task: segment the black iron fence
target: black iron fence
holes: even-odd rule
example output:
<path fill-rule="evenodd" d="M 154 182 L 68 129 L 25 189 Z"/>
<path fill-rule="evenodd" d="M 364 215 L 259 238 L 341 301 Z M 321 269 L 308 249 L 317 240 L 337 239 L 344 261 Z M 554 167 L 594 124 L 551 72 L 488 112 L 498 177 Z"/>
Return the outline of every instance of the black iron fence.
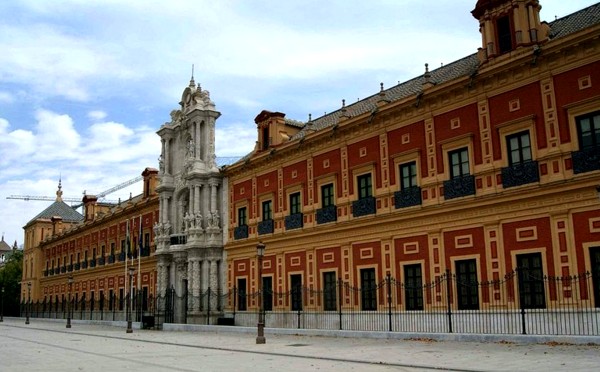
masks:
<path fill-rule="evenodd" d="M 378 283 L 366 283 L 361 289 L 339 279 L 323 289 L 300 286 L 285 292 L 278 292 L 265 289 L 263 306 L 265 310 L 266 327 L 394 332 L 439 333 L 524 334 L 547 335 L 600 335 L 600 302 L 596 280 L 591 273 L 565 277 L 537 277 L 526 270 L 516 270 L 497 280 L 482 282 L 465 280 L 464 276 L 446 272 L 430 283 L 423 283 L 416 277 L 403 282 L 388 276 Z M 258 293 L 250 293 L 234 288 L 229 297 L 229 309 L 225 314 L 235 318 L 235 324 L 251 326 L 256 324 L 258 308 Z"/>
<path fill-rule="evenodd" d="M 444 273 L 431 282 L 423 283 L 418 275 L 408 276 L 404 282 L 388 276 L 379 282 L 364 280 L 360 288 L 340 279 L 324 278 L 322 289 L 298 285 L 289 291 L 277 292 L 265 285 L 263 300 L 266 327 L 279 328 L 345 330 L 385 332 L 568 335 L 600 335 L 600 308 L 599 279 L 588 272 L 573 276 L 563 277 L 535 276 L 528 270 L 516 270 L 497 280 L 481 282 L 471 281 L 464 274 Z M 259 308 L 259 293 L 235 287 L 224 293 L 209 289 L 205 291 L 193 290 L 179 294 L 172 286 L 161 296 L 142 297 L 140 293 L 132 298 L 132 312 L 134 321 L 160 328 L 163 323 L 222 324 L 246 326 L 256 326 Z M 115 295 L 110 298 L 72 300 L 70 305 L 71 319 L 126 321 L 126 306 L 129 296 L 119 298 Z M 30 317 L 57 318 L 66 319 L 69 306 L 65 302 L 47 301 L 21 304 L 21 317 L 29 313 Z"/>

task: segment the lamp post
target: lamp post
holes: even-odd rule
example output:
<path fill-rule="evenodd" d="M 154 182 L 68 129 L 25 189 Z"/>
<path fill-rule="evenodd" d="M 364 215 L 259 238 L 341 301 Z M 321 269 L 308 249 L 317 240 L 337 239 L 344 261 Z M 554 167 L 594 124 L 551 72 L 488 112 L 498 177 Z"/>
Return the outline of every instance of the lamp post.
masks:
<path fill-rule="evenodd" d="M 132 316 L 131 312 L 132 308 L 132 294 L 133 282 L 134 268 L 130 266 L 129 271 L 129 299 L 127 302 L 127 328 L 126 333 L 131 333 L 133 332 L 132 325 Z"/>
<path fill-rule="evenodd" d="M 26 320 L 25 324 L 27 325 L 30 324 L 29 317 L 30 308 L 31 296 L 31 282 L 29 282 L 27 283 L 28 291 L 28 298 L 26 306 Z"/>
<path fill-rule="evenodd" d="M 3 307 L 4 291 L 5 293 L 4 287 L 2 287 L 1 291 L 1 295 L 0 312 L 0 322 L 3 322 Z"/>
<path fill-rule="evenodd" d="M 67 307 L 67 321 L 66 328 L 71 328 L 71 293 L 73 280 L 73 276 L 69 274 L 68 281 L 68 288 Z"/>
<path fill-rule="evenodd" d="M 257 248 L 258 268 L 259 294 L 258 298 L 259 302 L 259 314 L 257 328 L 257 333 L 256 344 L 265 344 L 266 340 L 264 334 L 264 327 L 265 323 L 264 314 L 263 293 L 264 285 L 263 287 L 262 272 L 263 260 L 265 249 L 265 243 L 259 242 L 256 247 Z"/>

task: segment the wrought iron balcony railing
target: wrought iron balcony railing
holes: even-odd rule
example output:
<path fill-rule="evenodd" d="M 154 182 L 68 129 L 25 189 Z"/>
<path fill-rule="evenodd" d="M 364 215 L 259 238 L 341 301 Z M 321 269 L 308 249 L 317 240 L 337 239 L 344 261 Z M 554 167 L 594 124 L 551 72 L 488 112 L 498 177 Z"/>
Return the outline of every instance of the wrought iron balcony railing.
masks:
<path fill-rule="evenodd" d="M 333 222 L 337 221 L 337 206 L 333 205 L 331 205 L 324 208 L 318 209 L 316 212 L 316 218 L 317 224 L 321 224 L 326 223 Z"/>
<path fill-rule="evenodd" d="M 457 177 L 453 178 L 444 182 L 444 197 L 446 200 L 470 195 L 475 195 L 475 177 L 472 175 L 465 175 L 467 176 Z"/>
<path fill-rule="evenodd" d="M 234 239 L 236 240 L 248 238 L 248 226 L 246 225 L 239 225 L 241 226 L 237 226 L 234 230 Z"/>
<path fill-rule="evenodd" d="M 284 220 L 286 230 L 298 229 L 303 227 L 303 214 L 301 213 L 296 213 L 286 216 L 285 217 L 285 222 Z"/>
<path fill-rule="evenodd" d="M 524 163 L 513 165 L 508 167 L 502 168 L 502 183 L 504 188 L 506 188 L 532 183 L 540 181 L 538 163 L 537 161 L 529 161 Z"/>
<path fill-rule="evenodd" d="M 274 221 L 271 219 L 267 219 L 269 220 L 264 220 L 259 222 L 257 228 L 259 236 L 260 235 L 273 233 L 274 231 Z"/>
<path fill-rule="evenodd" d="M 402 208 L 419 205 L 422 203 L 421 194 L 421 188 L 417 186 L 413 186 L 396 192 L 394 194 L 395 208 L 397 209 Z"/>
<path fill-rule="evenodd" d="M 597 147 L 589 149 L 572 153 L 573 171 L 576 174 L 588 172 L 598 170 L 600 170 L 600 147 Z"/>
<path fill-rule="evenodd" d="M 353 202 L 352 207 L 352 212 L 354 217 L 358 217 L 377 213 L 376 212 L 376 199 L 373 197 L 365 197 L 367 198 L 360 199 Z"/>

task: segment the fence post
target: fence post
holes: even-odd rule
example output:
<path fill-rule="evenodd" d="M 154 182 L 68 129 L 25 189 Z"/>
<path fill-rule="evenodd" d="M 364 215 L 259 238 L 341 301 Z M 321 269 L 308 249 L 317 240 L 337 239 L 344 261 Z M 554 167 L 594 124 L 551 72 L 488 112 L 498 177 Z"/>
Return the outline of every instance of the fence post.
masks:
<path fill-rule="evenodd" d="M 518 282 L 517 285 L 517 289 L 519 292 L 519 303 L 520 307 L 521 317 L 522 335 L 527 335 L 526 330 L 525 311 L 524 298 L 521 292 L 519 285 L 519 283 L 521 283 L 523 278 L 521 277 L 523 274 L 521 269 L 516 267 L 517 275 L 518 273 L 517 278 Z"/>
<path fill-rule="evenodd" d="M 339 308 L 338 310 L 339 314 L 339 330 L 343 330 L 342 323 L 342 313 L 343 297 L 342 299 L 343 293 L 343 288 L 342 286 L 343 284 L 341 276 L 338 280 L 338 288 Z"/>
<path fill-rule="evenodd" d="M 386 280 L 387 282 L 387 292 L 388 312 L 388 320 L 389 332 L 392 332 L 392 301 L 391 280 L 391 275 L 388 271 Z"/>
<path fill-rule="evenodd" d="M 453 333 L 452 322 L 452 314 L 450 297 L 451 293 L 450 283 L 451 279 L 450 274 L 450 269 L 446 269 L 446 290 L 447 306 L 448 328 L 449 333 Z"/>
<path fill-rule="evenodd" d="M 211 298 L 211 289 L 209 285 L 207 292 L 207 325 L 210 325 L 210 316 Z"/>

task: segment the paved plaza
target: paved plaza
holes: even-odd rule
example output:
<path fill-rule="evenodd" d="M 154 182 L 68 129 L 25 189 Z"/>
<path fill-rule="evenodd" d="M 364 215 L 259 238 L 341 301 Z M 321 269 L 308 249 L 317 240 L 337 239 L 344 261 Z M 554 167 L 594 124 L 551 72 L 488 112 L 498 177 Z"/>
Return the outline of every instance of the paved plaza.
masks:
<path fill-rule="evenodd" d="M 65 329 L 65 322 L 31 319 L 29 326 L 20 318 L 6 318 L 0 325 L 0 349 L 2 353 L 0 368 L 1 372 L 22 371 L 245 371 L 429 371 L 597 371 L 600 365 L 600 345 L 520 344 L 506 342 L 484 343 L 473 342 L 435 341 L 426 338 L 407 340 L 340 338 L 315 336 L 267 335 L 267 345 L 255 345 L 255 334 L 223 332 L 192 332 L 137 330 L 128 335 L 122 327 L 73 323 L 72 329 Z"/>

